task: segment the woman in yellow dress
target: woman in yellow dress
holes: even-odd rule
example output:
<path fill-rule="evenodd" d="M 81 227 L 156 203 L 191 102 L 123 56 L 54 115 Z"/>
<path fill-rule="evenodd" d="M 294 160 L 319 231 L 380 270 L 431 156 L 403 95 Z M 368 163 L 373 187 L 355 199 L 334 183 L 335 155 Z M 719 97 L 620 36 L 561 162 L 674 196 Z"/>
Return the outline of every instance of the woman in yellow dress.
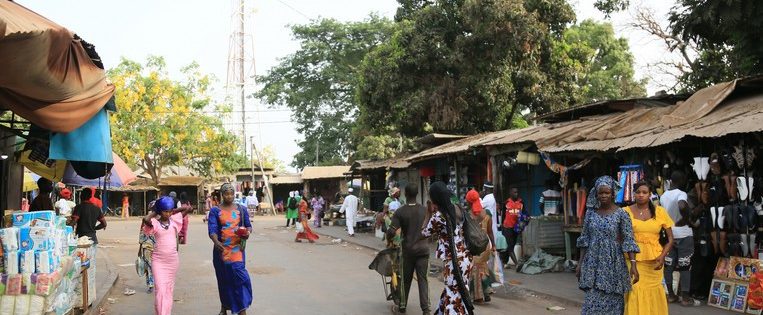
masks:
<path fill-rule="evenodd" d="M 664 260 L 673 245 L 673 237 L 671 229 L 673 222 L 663 207 L 655 206 L 650 200 L 653 190 L 649 183 L 642 180 L 634 185 L 635 204 L 625 208 L 632 221 L 635 240 L 640 250 L 634 260 L 628 261 L 629 265 L 635 263 L 640 276 L 639 282 L 633 285 L 632 289 L 625 297 L 625 315 L 668 315 L 668 306 L 665 291 L 663 287 L 663 270 Z M 664 228 L 669 241 L 664 246 L 660 244 L 660 231 Z"/>

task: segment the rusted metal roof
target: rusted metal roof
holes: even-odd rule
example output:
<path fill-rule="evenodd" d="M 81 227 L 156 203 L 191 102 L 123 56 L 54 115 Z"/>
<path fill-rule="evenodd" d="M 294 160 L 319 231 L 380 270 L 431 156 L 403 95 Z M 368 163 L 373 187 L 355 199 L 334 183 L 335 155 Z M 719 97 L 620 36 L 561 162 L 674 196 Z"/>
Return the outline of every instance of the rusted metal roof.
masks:
<path fill-rule="evenodd" d="M 405 169 L 410 166 L 410 162 L 407 161 L 408 155 L 400 156 L 388 159 L 375 161 L 371 160 L 361 160 L 357 161 L 352 165 L 351 170 L 356 171 L 368 170 L 393 169 Z"/>
<path fill-rule="evenodd" d="M 299 174 L 278 174 L 268 182 L 275 185 L 282 184 L 302 184 L 303 182 L 302 176 Z"/>
<path fill-rule="evenodd" d="M 303 180 L 317 179 L 340 178 L 346 177 L 344 174 L 350 171 L 350 166 L 308 166 L 303 169 L 301 176 Z"/>
<path fill-rule="evenodd" d="M 481 147 L 533 143 L 541 150 L 547 152 L 624 150 L 659 146 L 678 141 L 688 136 L 707 138 L 721 137 L 730 134 L 759 132 L 763 130 L 763 75 L 718 84 L 698 91 L 686 100 L 670 106 L 638 105 L 625 112 L 619 112 L 583 117 L 576 120 L 542 124 L 521 129 L 506 130 L 476 135 L 422 151 L 409 157 L 408 161 L 413 162 L 450 154 L 463 152 Z"/>

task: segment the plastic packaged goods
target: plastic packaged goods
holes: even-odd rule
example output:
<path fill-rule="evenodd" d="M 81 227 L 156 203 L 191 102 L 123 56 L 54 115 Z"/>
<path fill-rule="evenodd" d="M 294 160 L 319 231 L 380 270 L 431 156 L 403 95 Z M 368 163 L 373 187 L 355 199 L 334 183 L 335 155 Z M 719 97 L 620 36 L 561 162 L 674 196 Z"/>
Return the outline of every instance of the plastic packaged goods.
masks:
<path fill-rule="evenodd" d="M 30 314 L 29 309 L 30 305 L 31 297 L 30 295 L 18 295 L 16 297 L 15 310 L 15 314 Z"/>
<path fill-rule="evenodd" d="M 36 275 L 33 280 L 33 274 L 22 274 L 21 289 L 21 294 L 24 295 L 31 295 L 35 294 L 36 290 Z"/>
<path fill-rule="evenodd" d="M 45 302 L 45 298 L 41 296 L 31 295 L 30 298 L 29 311 L 29 315 L 40 315 L 44 314 Z"/>
<path fill-rule="evenodd" d="M 19 247 L 19 229 L 15 227 L 6 228 L 0 229 L 0 242 L 2 242 L 2 248 L 4 252 L 17 251 Z"/>
<path fill-rule="evenodd" d="M 56 257 L 53 250 L 48 250 L 46 251 L 39 251 L 35 252 L 35 269 L 37 273 L 51 273 L 55 271 L 57 266 L 55 263 Z"/>
<path fill-rule="evenodd" d="M 6 274 L 10 275 L 14 275 L 19 273 L 19 252 L 17 251 L 10 251 L 5 253 L 4 252 L 5 268 Z"/>
<path fill-rule="evenodd" d="M 15 305 L 16 301 L 15 296 L 8 295 L 4 295 L 0 297 L 0 315 L 14 315 L 15 309 Z"/>
<path fill-rule="evenodd" d="M 54 211 L 37 211 L 35 212 L 15 212 L 11 215 L 14 228 L 15 227 L 53 227 L 55 223 L 56 216 Z"/>
<path fill-rule="evenodd" d="M 19 250 L 47 250 L 52 249 L 53 242 L 52 238 L 53 234 L 53 228 L 47 227 L 23 227 L 19 229 Z"/>
<path fill-rule="evenodd" d="M 47 274 L 35 274 L 33 281 L 36 282 L 35 290 L 34 294 L 41 296 L 49 296 L 52 292 L 52 277 Z"/>
<path fill-rule="evenodd" d="M 20 274 L 16 274 L 14 275 L 9 275 L 6 288 L 6 295 L 20 295 L 21 293 L 22 279 L 22 275 Z"/>
<path fill-rule="evenodd" d="M 19 255 L 20 256 L 19 267 L 19 273 L 35 273 L 35 258 L 34 251 L 21 251 Z"/>

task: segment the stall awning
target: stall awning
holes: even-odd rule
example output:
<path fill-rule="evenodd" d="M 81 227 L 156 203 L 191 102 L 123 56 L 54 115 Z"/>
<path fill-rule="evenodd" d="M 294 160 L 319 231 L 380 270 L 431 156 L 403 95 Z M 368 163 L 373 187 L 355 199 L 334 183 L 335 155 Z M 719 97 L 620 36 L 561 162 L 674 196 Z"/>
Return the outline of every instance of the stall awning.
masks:
<path fill-rule="evenodd" d="M 410 162 L 407 161 L 408 155 L 400 156 L 388 159 L 380 160 L 363 160 L 357 161 L 352 165 L 351 170 L 354 171 L 386 170 L 389 169 L 405 169 L 410 166 Z"/>
<path fill-rule="evenodd" d="M 346 176 L 344 174 L 350 171 L 350 166 L 308 166 L 303 169 L 301 176 L 303 180 L 320 179 L 340 178 L 344 178 Z"/>
<path fill-rule="evenodd" d="M 85 47 L 84 42 L 69 30 L 14 2 L 2 0 L 0 4 L 0 70 L 0 107 L 11 111 L 40 127 L 55 132 L 71 132 L 84 124 L 103 108 L 114 94 L 114 86 L 108 82 L 104 70 L 91 59 L 98 58 L 92 46 Z"/>
<path fill-rule="evenodd" d="M 290 174 L 288 175 L 277 175 L 269 181 L 270 184 L 275 185 L 296 184 L 302 184 L 303 180 L 300 174 Z"/>

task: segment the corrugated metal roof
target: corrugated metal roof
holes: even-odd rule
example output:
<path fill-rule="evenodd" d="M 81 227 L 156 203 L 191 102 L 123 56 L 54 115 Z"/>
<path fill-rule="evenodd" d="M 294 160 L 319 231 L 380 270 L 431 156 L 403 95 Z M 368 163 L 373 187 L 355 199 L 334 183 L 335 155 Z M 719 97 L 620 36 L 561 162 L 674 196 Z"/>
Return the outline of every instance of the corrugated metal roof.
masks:
<path fill-rule="evenodd" d="M 629 111 L 584 117 L 577 120 L 545 124 L 524 128 L 480 134 L 425 150 L 408 158 L 412 162 L 449 154 L 464 152 L 478 147 L 533 143 L 541 150 L 546 152 L 623 150 L 659 146 L 678 141 L 688 136 L 711 138 L 737 133 L 763 132 L 763 76 L 756 76 L 710 86 L 695 93 L 685 101 L 669 106 L 638 105 Z"/>
<path fill-rule="evenodd" d="M 303 169 L 301 176 L 303 180 L 317 179 L 332 178 L 342 178 L 346 176 L 344 174 L 350 171 L 350 166 L 308 166 Z"/>
<path fill-rule="evenodd" d="M 272 184 L 299 184 L 303 183 L 303 180 L 300 174 L 287 174 L 283 175 L 277 175 L 269 181 Z"/>
<path fill-rule="evenodd" d="M 375 161 L 369 160 L 360 160 L 355 162 L 351 168 L 353 170 L 362 170 L 395 169 L 405 169 L 409 167 L 411 163 L 407 161 L 408 155 L 404 155 L 388 159 Z"/>

